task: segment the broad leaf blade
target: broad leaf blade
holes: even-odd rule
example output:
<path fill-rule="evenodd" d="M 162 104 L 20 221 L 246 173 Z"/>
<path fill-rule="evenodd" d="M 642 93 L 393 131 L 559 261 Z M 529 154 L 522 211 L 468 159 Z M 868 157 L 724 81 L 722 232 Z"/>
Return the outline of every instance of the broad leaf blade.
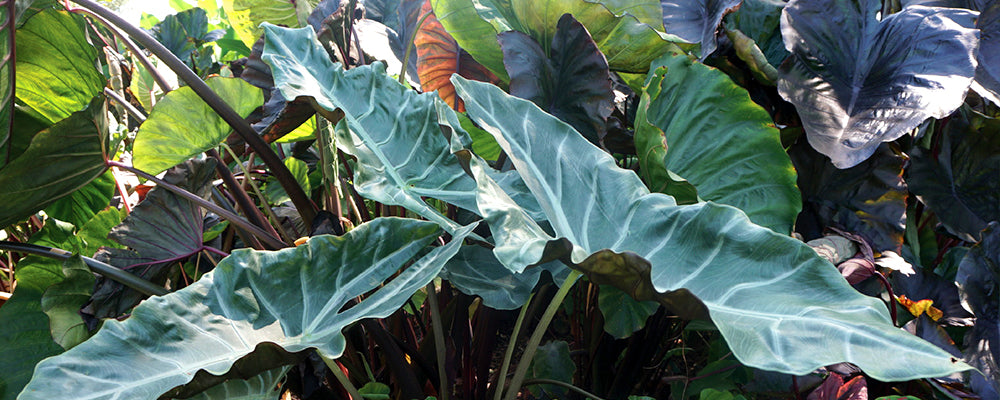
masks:
<path fill-rule="evenodd" d="M 51 334 L 56 343 L 66 349 L 72 348 L 90 337 L 90 332 L 79 313 L 80 308 L 87 303 L 93 290 L 94 282 L 94 275 L 79 256 L 76 255 L 63 262 L 62 269 L 64 280 L 49 287 L 45 292 L 41 300 L 42 310 L 49 316 Z"/>
<path fill-rule="evenodd" d="M 264 31 L 259 27 L 264 22 L 297 28 L 308 26 L 307 18 L 313 9 L 321 0 L 306 0 L 302 1 L 288 0 L 222 0 L 222 6 L 230 23 L 237 35 L 247 47 L 252 47 Z"/>
<path fill-rule="evenodd" d="M 105 85 L 104 78 L 94 66 L 98 55 L 96 50 L 87 40 L 82 20 L 68 12 L 49 9 L 32 16 L 17 32 L 16 50 L 17 98 L 49 124 L 53 124 L 86 107 Z"/>
<path fill-rule="evenodd" d="M 152 174 L 157 174 L 198 154 L 217 146 L 228 136 L 232 128 L 197 95 L 188 87 L 182 87 L 167 94 L 153 109 L 149 117 L 141 126 L 136 135 L 133 154 L 135 167 Z M 246 116 L 263 103 L 263 97 L 259 90 L 241 79 L 215 77 L 205 82 L 242 116 Z"/>
<path fill-rule="evenodd" d="M 690 43 L 697 43 L 701 44 L 700 58 L 703 60 L 713 53 L 717 47 L 716 32 L 717 28 L 720 24 L 725 13 L 740 5 L 741 0 L 660 0 L 663 11 L 663 25 L 666 32 L 677 36 Z"/>
<path fill-rule="evenodd" d="M 790 60 L 782 65 L 778 87 L 781 96 L 796 106 L 811 145 L 832 160 L 839 169 L 856 165 L 870 156 L 881 142 L 895 140 L 928 118 L 941 118 L 950 114 L 961 104 L 975 72 L 975 51 L 978 44 L 977 32 L 974 28 L 976 13 L 965 10 L 912 6 L 879 21 L 876 16 L 882 6 L 878 0 L 843 2 L 829 0 L 793 0 L 783 9 L 781 29 L 787 49 L 792 53 Z"/>
<path fill-rule="evenodd" d="M 115 191 L 115 180 L 111 172 L 106 172 L 85 186 L 67 196 L 60 199 L 45 209 L 46 214 L 54 218 L 71 223 L 77 226 L 81 226 L 91 219 L 100 211 L 108 208 Z"/>
<path fill-rule="evenodd" d="M 214 386 L 199 394 L 188 399 L 199 400 L 278 400 L 281 395 L 281 390 L 276 390 L 278 385 L 291 367 L 283 367 L 270 370 L 249 379 L 243 380 L 228 380 L 218 385 Z"/>
<path fill-rule="evenodd" d="M 658 293 L 688 290 L 706 306 L 712 318 L 740 361 L 750 366 L 800 375 L 825 365 L 846 361 L 860 365 L 869 375 L 882 380 L 906 380 L 918 377 L 938 376 L 970 368 L 962 363 L 951 362 L 948 354 L 937 347 L 893 327 L 882 302 L 854 291 L 829 263 L 819 258 L 810 246 L 751 223 L 742 212 L 728 206 L 706 203 L 679 207 L 669 196 L 649 193 L 635 174 L 617 167 L 612 157 L 583 140 L 567 125 L 539 110 L 532 103 L 508 96 L 496 87 L 453 77 L 473 119 L 495 136 L 540 204 L 557 236 L 572 244 L 571 261 L 580 263 L 593 253 L 628 252 L 650 264 L 650 278 L 644 282 Z M 508 115 L 524 116 L 513 121 Z"/>
<path fill-rule="evenodd" d="M 972 372 L 972 387 L 980 394 L 986 396 L 992 391 L 994 396 L 1000 392 L 1000 340 L 1000 224 L 993 221 L 984 232 L 982 241 L 971 248 L 961 262 L 955 281 L 959 286 L 963 302 L 976 317 L 975 325 L 967 334 L 964 342 L 966 347 L 965 360 L 982 372 L 985 376 Z"/>
<path fill-rule="evenodd" d="M 35 376 L 19 398 L 23 400 L 57 398 L 71 391 L 81 399 L 137 398 L 152 399 L 174 387 L 186 383 L 200 370 L 215 374 L 226 373 L 235 361 L 252 352 L 257 345 L 266 342 L 275 343 L 291 353 L 314 347 L 325 357 L 340 357 L 347 343 L 341 329 L 362 318 L 382 318 L 397 310 L 418 289 L 435 277 L 447 259 L 453 256 L 473 226 L 466 227 L 447 245 L 436 248 L 356 305 L 341 311 L 349 301 L 370 291 L 388 278 L 441 233 L 437 225 L 429 222 L 392 218 L 382 218 L 360 226 L 341 237 L 317 236 L 299 247 L 273 252 L 238 250 L 200 280 L 181 290 L 162 297 L 153 297 L 136 308 L 130 318 L 123 322 L 109 320 L 94 337 L 60 356 L 48 359 L 37 366 Z"/>
<path fill-rule="evenodd" d="M 344 151 L 357 157 L 360 165 L 355 174 L 355 187 L 362 196 L 390 205 L 401 205 L 451 230 L 459 228 L 457 224 L 423 201 L 421 197 L 436 198 L 470 210 L 476 210 L 473 192 L 475 185 L 452 155 L 439 127 L 438 109 L 449 110 L 432 93 L 417 94 L 387 77 L 381 63 L 345 70 L 332 62 L 310 28 L 283 29 L 268 25 L 264 58 L 271 66 L 277 87 L 286 98 L 312 97 L 320 107 L 329 111 L 340 109 L 346 114 L 338 131 L 337 146 Z M 460 130 L 457 120 L 449 123 Z M 406 110 L 405 118 L 400 116 L 400 110 Z"/>
<path fill-rule="evenodd" d="M 912 153 L 912 165 L 906 178 L 913 193 L 932 209 L 949 232 L 966 241 L 975 242 L 990 221 L 1000 220 L 1000 165 L 1000 120 L 989 118 L 970 110 L 964 110 L 951 117 L 941 132 L 940 149 L 935 158 L 933 152 L 918 147 Z"/>
<path fill-rule="evenodd" d="M 0 227 L 4 227 L 31 215 L 84 186 L 105 172 L 105 154 L 108 134 L 106 109 L 102 98 L 95 98 L 86 109 L 75 113 L 36 135 L 27 149 L 18 157 L 0 169 L 0 204 L 5 204 L 0 210 Z"/>
<path fill-rule="evenodd" d="M 689 60 L 686 56 L 668 53 L 652 63 L 653 70 L 642 95 L 636 120 L 636 146 L 648 183 L 654 187 L 663 186 L 662 182 L 650 181 L 652 177 L 666 175 L 668 171 L 676 173 L 695 185 L 700 198 L 734 206 L 744 211 L 753 222 L 781 233 L 790 233 L 797 214 L 801 208 L 801 201 L 796 182 L 796 172 L 780 143 L 780 135 L 767 112 L 751 100 L 746 90 L 736 85 L 722 72 Z"/>
<path fill-rule="evenodd" d="M 977 27 L 981 32 L 980 43 L 978 55 L 978 65 L 973 86 L 977 93 L 987 98 L 995 104 L 1000 106 L 1000 3 L 994 3 L 993 5 L 982 11 L 977 22 Z"/>

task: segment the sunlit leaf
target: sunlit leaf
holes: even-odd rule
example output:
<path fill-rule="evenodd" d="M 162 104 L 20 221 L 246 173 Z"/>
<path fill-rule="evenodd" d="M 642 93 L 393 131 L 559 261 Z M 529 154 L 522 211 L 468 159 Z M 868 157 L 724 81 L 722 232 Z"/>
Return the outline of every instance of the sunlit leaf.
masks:
<path fill-rule="evenodd" d="M 475 59 L 506 81 L 507 77 L 503 69 L 502 52 L 495 39 L 497 33 L 515 29 L 529 35 L 539 43 L 548 55 L 557 22 L 563 14 L 570 13 L 585 26 L 604 55 L 612 70 L 628 72 L 647 72 L 650 62 L 664 52 L 675 48 L 671 41 L 683 42 L 680 38 L 657 31 L 654 27 L 660 25 L 662 14 L 655 1 L 632 2 L 618 1 L 595 2 L 572 0 L 523 0 L 501 1 L 479 0 L 431 0 L 435 13 L 444 17 L 440 22 L 455 38 L 460 46 L 470 52 Z"/>
<path fill-rule="evenodd" d="M 82 226 L 99 212 L 109 207 L 109 203 L 115 193 L 115 178 L 110 172 L 106 172 L 71 194 L 58 200 L 45 209 L 46 214 L 57 219 L 71 223 L 77 226 Z"/>
<path fill-rule="evenodd" d="M 975 71 L 975 52 L 978 45 L 978 31 L 974 29 L 976 13 L 965 10 L 913 6 L 878 20 L 882 2 L 875 0 L 844 2 L 829 0 L 792 0 L 783 10 L 781 27 L 785 45 L 793 55 L 780 69 L 778 88 L 781 95 L 796 106 L 810 144 L 821 153 L 829 157 L 837 168 L 849 168 L 868 158 L 881 142 L 896 140 L 928 118 L 944 118 L 961 105 Z"/>
<path fill-rule="evenodd" d="M 453 77 L 460 96 L 465 100 L 471 117 L 497 139 L 540 204 L 559 240 L 554 242 L 542 232 L 522 238 L 524 256 L 533 255 L 536 261 L 546 256 L 546 248 L 563 241 L 563 258 L 574 263 L 594 280 L 610 273 L 612 283 L 640 300 L 658 300 L 674 312 L 697 314 L 690 301 L 702 304 L 738 359 L 748 366 L 794 374 L 805 374 L 821 366 L 844 361 L 855 363 L 871 376 L 881 380 L 906 380 L 921 376 L 939 376 L 968 369 L 968 365 L 952 361 L 948 353 L 893 326 L 880 300 L 860 294 L 846 283 L 837 271 L 804 243 L 751 223 L 743 213 L 732 207 L 713 203 L 679 206 L 668 196 L 648 192 L 634 172 L 617 168 L 614 158 L 580 138 L 569 126 L 540 110 L 532 103 L 509 96 L 495 86 Z M 676 297 L 688 303 L 671 303 Z"/>
<path fill-rule="evenodd" d="M 308 26 L 307 19 L 310 13 L 321 0 L 305 0 L 301 1 L 289 0 L 222 0 L 222 6 L 232 27 L 247 47 L 252 47 L 264 31 L 259 26 L 265 22 L 292 27 L 301 27 Z"/>
<path fill-rule="evenodd" d="M 456 41 L 444 28 L 433 13 L 432 13 L 429 0 L 421 8 L 421 15 L 431 13 L 417 32 L 414 41 L 421 88 L 425 91 L 437 91 L 439 96 L 450 106 L 459 111 L 464 111 L 464 107 L 455 93 L 454 88 L 450 81 L 451 74 L 457 73 L 467 78 L 495 83 L 500 80 L 494 74 L 473 59 L 471 55 L 460 47 Z"/>
<path fill-rule="evenodd" d="M 669 53 L 653 62 L 650 76 L 642 95 L 636 119 L 636 146 L 644 176 L 651 187 L 658 188 L 667 184 L 661 180 L 669 171 L 678 174 L 694 185 L 700 198 L 734 206 L 744 211 L 754 223 L 768 227 L 780 233 L 790 233 L 796 216 L 801 208 L 800 195 L 795 183 L 796 173 L 780 142 L 780 135 L 767 112 L 751 100 L 746 90 L 736 85 L 722 72 L 692 61 L 683 55 Z"/>
<path fill-rule="evenodd" d="M 717 28 L 720 24 L 725 13 L 740 5 L 741 0 L 661 0 L 663 11 L 663 24 L 665 32 L 675 35 L 688 42 L 701 44 L 700 57 L 703 60 L 713 53 L 717 47 L 716 32 Z"/>
<path fill-rule="evenodd" d="M 86 107 L 93 97 L 101 91 L 105 84 L 103 75 L 94 67 L 98 54 L 94 46 L 88 43 L 81 18 L 68 12 L 49 9 L 32 16 L 16 33 L 16 96 L 25 105 L 49 124 L 53 124 Z"/>
<path fill-rule="evenodd" d="M 442 233 L 435 223 L 410 219 L 383 218 L 362 225 L 340 237 L 326 235 L 313 237 L 303 245 L 274 252 L 240 249 L 225 259 L 211 272 L 190 286 L 162 297 L 155 296 L 140 304 L 126 321 L 108 320 L 94 337 L 63 354 L 39 363 L 34 377 L 19 398 L 23 400 L 57 398 L 72 391 L 78 399 L 153 399 L 174 387 L 188 382 L 199 370 L 218 375 L 229 371 L 234 362 L 251 353 L 260 344 L 273 343 L 292 353 L 314 347 L 323 357 L 336 358 L 342 354 L 347 344 L 341 330 L 362 318 L 384 318 L 397 310 L 418 290 L 434 278 L 448 259 L 453 256 L 473 226 L 462 229 L 449 244 L 436 248 L 396 275 L 398 270 Z M 348 302 L 377 288 L 354 306 L 344 309 Z"/>
<path fill-rule="evenodd" d="M 12 121 L 14 109 L 14 89 L 15 85 L 14 52 L 15 47 L 10 32 L 16 29 L 15 16 L 10 13 L 8 7 L 3 7 L 0 11 L 0 169 L 8 162 L 13 152 L 13 130 Z"/>
<path fill-rule="evenodd" d="M 75 113 L 36 135 L 27 149 L 0 170 L 0 204 L 4 205 L 0 210 L 0 227 L 4 227 L 29 216 L 81 188 L 105 172 L 105 154 L 108 136 L 106 107 L 102 98 L 95 98 L 86 109 Z"/>
<path fill-rule="evenodd" d="M 153 109 L 148 118 L 140 127 L 136 135 L 133 154 L 135 167 L 151 174 L 157 174 L 194 156 L 219 145 L 233 129 L 189 87 L 182 87 L 167 94 Z M 263 100 L 260 90 L 240 79 L 216 77 L 206 81 L 209 87 L 235 109 L 238 114 L 245 117 L 262 104 Z"/>

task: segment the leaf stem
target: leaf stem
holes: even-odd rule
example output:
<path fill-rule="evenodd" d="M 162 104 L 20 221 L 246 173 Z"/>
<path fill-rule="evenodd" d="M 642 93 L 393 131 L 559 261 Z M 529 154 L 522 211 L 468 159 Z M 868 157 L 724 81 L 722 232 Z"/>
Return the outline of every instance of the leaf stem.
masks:
<path fill-rule="evenodd" d="M 398 81 L 401 84 L 405 84 L 405 78 L 412 49 L 414 48 L 415 35 L 428 17 L 434 13 L 430 10 L 420 18 L 407 39 L 407 44 L 402 62 L 402 66 Z"/>
<path fill-rule="evenodd" d="M 361 400 L 363 397 L 355 386 L 350 381 L 341 368 L 340 364 L 335 360 L 321 355 L 320 357 L 328 367 L 337 380 L 348 393 L 352 399 Z"/>
<path fill-rule="evenodd" d="M 135 39 L 158 57 L 172 70 L 228 124 L 232 127 L 263 161 L 288 194 L 306 226 L 310 226 L 316 214 L 315 206 L 305 193 L 288 169 L 266 141 L 261 138 L 248 122 L 223 100 L 200 78 L 177 57 L 146 32 L 132 25 L 110 10 L 90 0 L 74 0 L 74 2 L 104 18 Z"/>
<path fill-rule="evenodd" d="M 431 309 L 431 318 L 433 329 L 434 340 L 439 382 L 440 387 L 438 392 L 440 400 L 448 400 L 450 391 L 448 384 L 448 375 L 445 368 L 446 350 L 444 336 L 444 328 L 440 312 L 440 308 L 437 296 L 435 284 L 433 280 L 426 285 L 427 296 L 427 300 Z"/>
<path fill-rule="evenodd" d="M 88 267 L 94 272 L 102 275 L 146 295 L 157 295 L 161 296 L 169 293 L 166 289 L 116 267 L 89 257 L 81 256 L 81 258 Z M 0 249 L 17 252 L 26 253 L 47 257 L 60 260 L 65 260 L 71 257 L 73 253 L 62 249 L 23 243 L 19 243 L 7 241 L 0 241 Z"/>
<path fill-rule="evenodd" d="M 258 186 L 254 181 L 250 172 L 235 153 L 229 145 L 223 142 L 222 147 L 242 170 L 244 175 L 244 180 L 251 188 L 260 201 L 265 212 L 273 225 L 269 226 L 273 232 L 272 233 L 279 235 L 284 241 L 292 241 L 294 240 L 281 225 L 279 220 L 263 195 Z M 234 178 L 234 186 L 239 186 L 241 191 L 244 189 L 236 183 Z M 221 157 L 217 157 L 217 161 L 222 162 Z"/>
<path fill-rule="evenodd" d="M 526 346 L 525 351 L 518 363 L 518 366 L 512 379 L 505 396 L 505 400 L 516 400 L 518 392 L 524 381 L 532 359 L 537 350 L 544 334 L 561 304 L 572 288 L 577 280 L 582 274 L 580 271 L 572 270 L 558 290 L 549 304 L 532 334 Z M 503 389 L 498 387 L 498 390 Z"/>
<path fill-rule="evenodd" d="M 506 382 L 507 375 L 516 345 L 518 336 L 524 321 L 526 318 L 529 307 L 536 293 L 531 293 L 528 298 L 522 306 L 508 342 L 497 380 L 494 400 L 501 400 Z"/>
<path fill-rule="evenodd" d="M 105 164 L 127 170 L 154 182 L 158 185 L 214 213 L 249 232 L 263 241 L 269 246 L 278 249 L 290 246 L 289 245 L 265 231 L 249 222 L 245 219 L 231 212 L 192 193 L 138 169 L 116 161 L 108 160 Z"/>
<path fill-rule="evenodd" d="M 595 400 L 603 400 L 602 398 L 596 395 L 569 383 L 551 379 L 537 378 L 524 381 L 522 387 L 526 386 L 546 384 L 554 385 L 563 387 L 582 395 L 587 398 Z"/>

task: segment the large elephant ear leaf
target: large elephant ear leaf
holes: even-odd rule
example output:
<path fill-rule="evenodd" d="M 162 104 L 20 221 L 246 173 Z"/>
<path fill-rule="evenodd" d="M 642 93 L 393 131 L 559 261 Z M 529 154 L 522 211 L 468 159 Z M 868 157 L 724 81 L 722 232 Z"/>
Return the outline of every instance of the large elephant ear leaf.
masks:
<path fill-rule="evenodd" d="M 829 157 L 837 168 L 849 168 L 869 157 L 881 142 L 895 140 L 928 118 L 941 118 L 950 114 L 962 104 L 976 69 L 975 53 L 978 43 L 975 21 L 977 13 L 966 10 L 912 6 L 878 21 L 881 3 L 875 0 L 845 2 L 830 0 L 793 0 L 782 10 L 781 29 L 786 47 L 792 54 L 779 71 L 778 89 L 781 96 L 795 105 L 810 144 L 821 153 Z"/>
<path fill-rule="evenodd" d="M 452 78 L 474 121 L 496 137 L 542 208 L 558 239 L 573 248 L 565 255 L 587 273 L 604 271 L 621 277 L 621 289 L 631 292 L 639 281 L 655 301 L 681 304 L 672 311 L 695 313 L 702 303 L 739 360 L 750 366 L 793 374 L 805 374 L 821 366 L 846 361 L 854 363 L 879 380 L 904 380 L 945 375 L 971 368 L 935 346 L 894 327 L 881 301 L 861 294 L 848 285 L 833 266 L 823 260 L 806 244 L 751 223 L 744 213 L 730 206 L 708 203 L 679 206 L 668 196 L 649 192 L 633 172 L 616 167 L 614 158 L 586 141 L 565 124 L 528 102 L 508 95 L 495 86 L 469 81 L 456 76 Z M 542 234 L 522 238 L 530 247 L 523 254 L 534 254 L 540 262 L 544 252 L 536 246 Z"/>
<path fill-rule="evenodd" d="M 780 233 L 788 234 L 802 205 L 796 183 L 796 174 L 791 162 L 781 145 L 779 134 L 767 112 L 751 100 L 747 91 L 736 85 L 722 72 L 692 61 L 683 55 L 668 53 L 654 62 L 647 86 L 642 95 L 636 119 L 636 145 L 644 175 L 651 187 L 664 187 L 663 178 L 671 171 L 685 178 L 697 188 L 698 195 L 703 199 L 731 205 L 744 211 L 754 223 L 768 227 Z"/>
<path fill-rule="evenodd" d="M 977 93 L 987 98 L 995 104 L 1000 105 L 1000 1 L 981 12 L 977 25 L 981 33 L 978 57 L 978 65 L 973 86 Z"/>
<path fill-rule="evenodd" d="M 740 5 L 741 0 L 661 0 L 663 12 L 663 24 L 666 32 L 677 36 L 691 43 L 700 43 L 701 47 L 700 53 L 702 61 L 717 49 L 716 31 L 726 12 Z"/>
<path fill-rule="evenodd" d="M 411 219 L 383 218 L 362 225 L 343 236 L 317 236 L 298 247 L 275 251 L 237 250 L 220 262 L 216 269 L 188 287 L 162 297 L 153 297 L 135 308 L 130 318 L 124 321 L 108 320 L 95 336 L 67 352 L 39 363 L 32 380 L 19 397 L 23 400 L 61 398 L 67 393 L 78 393 L 80 399 L 115 398 L 153 398 L 189 381 L 201 370 L 216 375 L 226 373 L 237 361 L 251 353 L 262 344 L 273 343 L 292 353 L 315 347 L 324 357 L 337 358 L 344 350 L 347 341 L 340 330 L 362 318 L 385 318 L 402 306 L 412 294 L 432 280 L 447 260 L 455 254 L 474 225 L 458 230 L 452 242 L 434 249 L 397 275 L 398 270 L 443 233 L 435 223 Z M 373 290 L 378 289 L 350 308 L 342 309 L 352 300 Z"/>

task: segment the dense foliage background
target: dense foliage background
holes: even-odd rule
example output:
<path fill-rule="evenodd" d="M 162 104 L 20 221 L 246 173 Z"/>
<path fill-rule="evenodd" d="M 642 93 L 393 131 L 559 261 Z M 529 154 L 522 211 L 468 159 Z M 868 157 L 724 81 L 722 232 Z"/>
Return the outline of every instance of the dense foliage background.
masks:
<path fill-rule="evenodd" d="M 172 1 L 173 16 L 143 16 L 138 28 L 90 0 L 0 0 L 0 312 L 1 398 L 477 399 L 1000 398 L 1000 2 L 988 0 L 528 0 Z"/>

